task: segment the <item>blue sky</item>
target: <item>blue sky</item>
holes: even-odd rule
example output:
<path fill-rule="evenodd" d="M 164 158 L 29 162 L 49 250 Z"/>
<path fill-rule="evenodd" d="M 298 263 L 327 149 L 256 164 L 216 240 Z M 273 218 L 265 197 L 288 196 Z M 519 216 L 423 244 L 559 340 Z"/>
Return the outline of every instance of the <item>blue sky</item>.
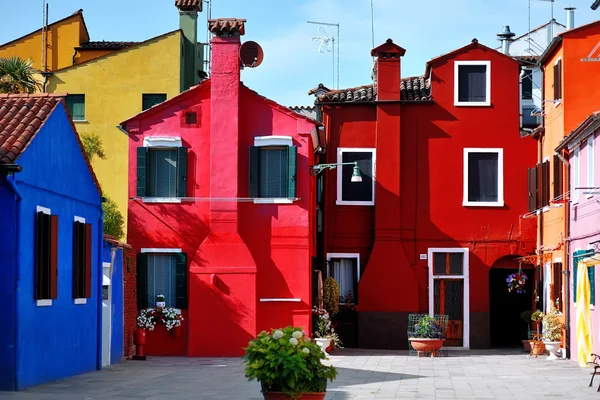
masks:
<path fill-rule="evenodd" d="M 332 54 L 317 52 L 319 44 L 310 39 L 318 34 L 317 26 L 308 24 L 307 20 L 340 23 L 340 88 L 370 84 L 371 58 L 371 23 L 370 0 L 213 0 L 212 17 L 234 17 L 247 19 L 246 34 L 241 40 L 254 40 L 263 46 L 265 57 L 263 64 L 253 69 L 246 68 L 242 73 L 244 83 L 261 94 L 285 105 L 309 105 L 314 101 L 306 92 L 321 82 L 332 88 Z M 374 0 L 375 30 L 375 46 L 390 38 L 407 50 L 402 62 L 402 77 L 424 73 L 425 62 L 432 58 L 468 44 L 473 38 L 490 47 L 497 47 L 496 35 L 506 23 L 517 36 L 528 31 L 528 0 Z M 178 28 L 178 14 L 173 0 L 48 0 L 50 7 L 50 22 L 63 18 L 82 8 L 92 40 L 141 41 Z M 0 43 L 6 42 L 39 28 L 42 20 L 42 0 L 0 0 L 3 23 L 0 30 Z M 577 26 L 600 19 L 600 11 L 591 11 L 592 0 L 554 0 L 554 15 L 559 22 L 565 23 L 565 7 L 577 7 L 575 21 Z M 535 27 L 549 21 L 551 13 L 550 3 L 538 0 L 531 0 L 531 26 Z M 199 18 L 198 41 L 206 41 L 206 9 Z"/>

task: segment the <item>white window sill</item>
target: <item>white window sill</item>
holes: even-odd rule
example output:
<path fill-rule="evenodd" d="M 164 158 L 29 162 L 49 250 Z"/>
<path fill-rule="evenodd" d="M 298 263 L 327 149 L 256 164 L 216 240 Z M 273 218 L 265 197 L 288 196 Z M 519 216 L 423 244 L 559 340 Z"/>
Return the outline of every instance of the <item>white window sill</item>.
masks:
<path fill-rule="evenodd" d="M 78 298 L 74 299 L 74 304 L 79 305 L 87 304 L 87 298 Z"/>
<path fill-rule="evenodd" d="M 85 120 L 79 120 L 73 119 L 73 122 L 76 123 L 89 123 L 88 121 L 84 119 Z"/>
<path fill-rule="evenodd" d="M 481 202 L 463 201 L 463 206 L 468 207 L 504 207 L 504 203 L 503 201 L 493 202 Z"/>
<path fill-rule="evenodd" d="M 37 306 L 52 306 L 52 299 L 39 299 L 41 300 L 37 300 L 36 303 Z"/>
<path fill-rule="evenodd" d="M 464 106 L 470 106 L 487 107 L 491 106 L 490 102 L 486 101 L 487 102 L 455 102 L 455 104 L 454 105 L 459 107 Z"/>
<path fill-rule="evenodd" d="M 176 197 L 142 197 L 142 202 L 147 203 L 181 203 L 181 199 Z"/>
<path fill-rule="evenodd" d="M 544 212 L 548 212 L 550 209 L 550 207 L 548 206 L 544 206 L 546 207 L 543 207 L 542 211 Z"/>
<path fill-rule="evenodd" d="M 291 204 L 293 203 L 295 199 L 291 198 L 257 198 L 255 199 L 254 200 L 254 204 Z"/>
<path fill-rule="evenodd" d="M 557 107 L 562 104 L 562 99 L 557 99 L 559 100 L 554 100 L 554 106 Z"/>
<path fill-rule="evenodd" d="M 336 200 L 336 205 L 349 205 L 368 206 L 374 206 L 374 201 L 350 201 Z"/>

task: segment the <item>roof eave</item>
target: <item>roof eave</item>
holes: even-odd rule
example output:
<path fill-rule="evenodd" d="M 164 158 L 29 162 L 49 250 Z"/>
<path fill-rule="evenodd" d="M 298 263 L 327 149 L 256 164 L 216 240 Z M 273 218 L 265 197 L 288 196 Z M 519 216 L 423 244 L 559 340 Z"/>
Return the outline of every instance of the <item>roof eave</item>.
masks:
<path fill-rule="evenodd" d="M 539 59 L 537 63 L 539 65 L 543 65 L 550 56 L 559 47 L 562 42 L 562 36 L 556 36 L 551 42 L 550 44 L 542 54 Z"/>

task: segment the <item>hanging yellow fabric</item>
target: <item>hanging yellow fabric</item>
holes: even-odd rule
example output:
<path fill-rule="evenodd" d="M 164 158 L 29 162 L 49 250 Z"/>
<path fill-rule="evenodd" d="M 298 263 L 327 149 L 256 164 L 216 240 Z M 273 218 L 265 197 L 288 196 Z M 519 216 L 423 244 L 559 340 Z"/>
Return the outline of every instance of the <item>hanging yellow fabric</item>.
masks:
<path fill-rule="evenodd" d="M 580 367 L 586 367 L 592 352 L 592 331 L 590 311 L 590 283 L 587 270 L 588 266 L 584 261 L 579 261 L 577 268 L 577 296 L 576 301 L 577 305 L 576 312 L 576 337 L 578 360 Z"/>

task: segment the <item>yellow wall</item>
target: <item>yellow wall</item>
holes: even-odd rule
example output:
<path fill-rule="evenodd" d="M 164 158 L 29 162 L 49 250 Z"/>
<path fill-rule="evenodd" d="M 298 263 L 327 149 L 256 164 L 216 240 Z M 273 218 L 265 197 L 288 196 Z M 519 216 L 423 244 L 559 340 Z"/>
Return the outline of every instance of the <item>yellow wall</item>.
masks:
<path fill-rule="evenodd" d="M 180 84 L 181 45 L 182 36 L 180 30 L 88 62 L 55 72 L 48 82 L 47 92 L 66 92 L 70 94 L 85 94 L 85 122 L 75 122 L 79 134 L 95 133 L 100 136 L 107 157 L 103 160 L 94 158 L 92 164 L 104 193 L 116 202 L 125 218 L 127 213 L 128 136 L 115 127 L 122 121 L 142 111 L 142 93 L 167 93 L 167 99 L 179 94 Z"/>
<path fill-rule="evenodd" d="M 89 40 L 86 32 L 82 14 L 77 12 L 76 14 L 50 25 L 49 26 L 47 38 L 47 60 L 45 63 L 48 69 L 52 71 L 60 68 L 64 68 L 72 65 L 72 57 L 74 52 L 74 48 Z M 37 69 L 42 69 L 41 61 L 42 57 L 42 35 L 40 29 L 19 39 L 4 45 L 0 46 L 0 57 L 17 56 L 24 59 L 31 59 L 33 62 L 33 67 Z"/>
<path fill-rule="evenodd" d="M 79 64 L 83 63 L 92 59 L 98 58 L 112 53 L 117 50 L 99 50 L 79 49 L 75 57 L 75 64 Z"/>

